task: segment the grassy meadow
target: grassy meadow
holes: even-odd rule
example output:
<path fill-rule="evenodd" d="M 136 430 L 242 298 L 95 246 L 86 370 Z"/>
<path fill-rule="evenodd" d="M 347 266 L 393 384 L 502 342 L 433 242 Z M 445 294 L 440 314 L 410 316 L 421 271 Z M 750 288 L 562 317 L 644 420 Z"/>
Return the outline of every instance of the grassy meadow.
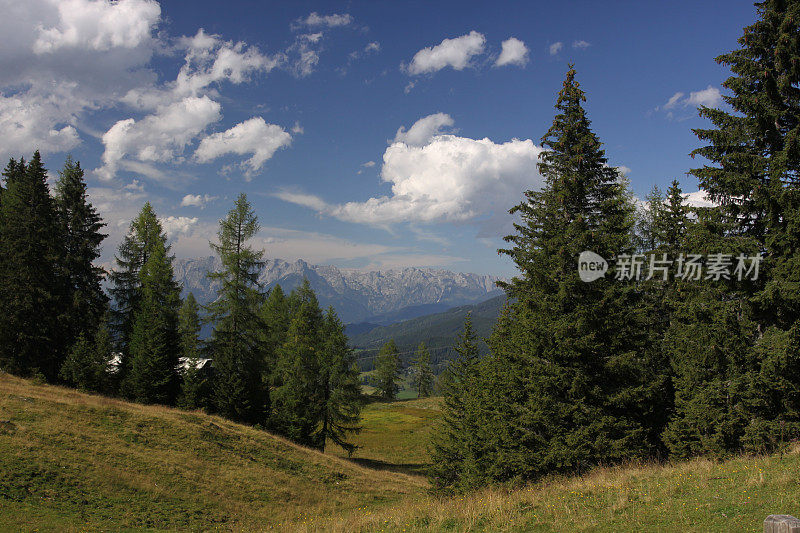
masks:
<path fill-rule="evenodd" d="M 427 441 L 438 416 L 438 399 L 367 403 L 363 413 L 363 432 L 355 438 L 361 448 L 349 459 L 344 451 L 332 446 L 325 455 L 258 430 L 201 413 L 133 404 L 32 382 L 0 373 L 0 531 L 209 531 L 333 531 L 337 532 L 468 531 L 761 531 L 763 518 L 772 513 L 800 514 L 800 446 L 776 456 L 734 458 L 720 463 L 702 459 L 667 465 L 633 464 L 595 470 L 582 477 L 552 477 L 523 488 L 495 487 L 464 496 L 446 497 L 432 495 L 422 474 L 427 458 Z"/>

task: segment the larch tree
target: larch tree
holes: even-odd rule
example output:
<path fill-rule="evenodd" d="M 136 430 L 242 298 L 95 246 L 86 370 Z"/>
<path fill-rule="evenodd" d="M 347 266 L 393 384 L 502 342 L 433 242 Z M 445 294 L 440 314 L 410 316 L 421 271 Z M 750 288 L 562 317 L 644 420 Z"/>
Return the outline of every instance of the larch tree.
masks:
<path fill-rule="evenodd" d="M 636 226 L 636 247 L 643 252 L 647 252 L 655 250 L 660 243 L 658 226 L 657 228 L 658 221 L 664 209 L 664 194 L 658 186 L 654 186 L 651 190 L 645 197 L 646 205 L 640 210 Z"/>
<path fill-rule="evenodd" d="M 214 327 L 209 343 L 215 371 L 214 388 L 214 408 L 220 414 L 231 419 L 253 424 L 266 424 L 269 411 L 269 392 L 263 382 L 265 347 L 262 334 L 263 324 L 258 312 L 263 300 L 259 278 L 263 263 L 263 251 L 256 251 L 248 243 L 259 231 L 259 222 L 245 194 L 240 194 L 226 217 L 220 221 L 217 243 L 212 243 L 212 248 L 218 255 L 222 265 L 221 270 L 208 275 L 210 279 L 219 283 L 217 299 L 207 306 L 208 316 Z"/>

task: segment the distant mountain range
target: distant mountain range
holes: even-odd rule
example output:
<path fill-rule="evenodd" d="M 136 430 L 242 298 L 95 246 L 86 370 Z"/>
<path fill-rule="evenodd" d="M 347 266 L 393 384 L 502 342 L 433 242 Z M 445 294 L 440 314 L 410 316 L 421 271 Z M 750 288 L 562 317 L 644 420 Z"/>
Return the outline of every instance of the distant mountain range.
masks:
<path fill-rule="evenodd" d="M 421 316 L 444 311 L 453 307 L 481 302 L 504 293 L 495 286 L 499 277 L 424 268 L 408 268 L 377 271 L 365 271 L 345 269 L 324 265 L 313 265 L 301 260 L 290 262 L 278 259 L 268 259 L 259 280 L 269 289 L 280 283 L 283 289 L 289 291 L 308 279 L 323 307 L 333 306 L 343 322 L 385 325 Z M 184 294 L 192 292 L 200 304 L 210 303 L 216 296 L 217 285 L 206 277 L 207 272 L 218 270 L 221 264 L 215 256 L 202 258 L 174 260 L 175 277 L 183 286 Z"/>

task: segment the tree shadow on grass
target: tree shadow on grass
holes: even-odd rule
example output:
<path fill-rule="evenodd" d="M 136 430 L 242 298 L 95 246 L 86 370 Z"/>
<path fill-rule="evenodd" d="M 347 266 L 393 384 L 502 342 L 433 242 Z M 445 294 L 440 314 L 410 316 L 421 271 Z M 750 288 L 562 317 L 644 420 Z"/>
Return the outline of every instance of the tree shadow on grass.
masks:
<path fill-rule="evenodd" d="M 349 460 L 361 466 L 378 470 L 382 470 L 411 475 L 426 476 L 428 465 L 421 463 L 392 463 L 376 459 L 360 458 L 351 458 Z"/>

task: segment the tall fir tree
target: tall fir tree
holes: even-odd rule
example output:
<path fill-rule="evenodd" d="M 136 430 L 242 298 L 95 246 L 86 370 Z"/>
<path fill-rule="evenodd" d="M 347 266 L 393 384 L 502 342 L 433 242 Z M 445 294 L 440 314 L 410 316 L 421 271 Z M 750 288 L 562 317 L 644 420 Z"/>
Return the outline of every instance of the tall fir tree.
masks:
<path fill-rule="evenodd" d="M 424 342 L 417 347 L 414 360 L 412 363 L 412 386 L 417 392 L 419 398 L 430 396 L 433 392 L 434 380 L 434 375 L 432 370 L 430 353 L 427 348 Z"/>
<path fill-rule="evenodd" d="M 503 251 L 513 259 L 522 275 L 504 285 L 509 296 L 517 299 L 523 327 L 515 329 L 529 361 L 525 379 L 527 394 L 518 423 L 528 432 L 532 462 L 526 475 L 536 475 L 550 471 L 580 470 L 601 462 L 610 463 L 648 454 L 656 444 L 648 440 L 648 416 L 660 392 L 651 379 L 653 366 L 648 360 L 636 287 L 611 278 L 615 268 L 604 278 L 588 283 L 579 280 L 576 257 L 585 249 L 607 258 L 620 258 L 632 251 L 633 206 L 627 187 L 614 168 L 609 167 L 600 141 L 591 130 L 583 105 L 586 96 L 575 79 L 575 71 L 571 66 L 556 104 L 557 116 L 541 143 L 549 149 L 542 154 L 539 169 L 546 182 L 542 192 L 526 192 L 526 200 L 511 211 L 521 214 L 522 223 L 515 225 L 517 233 L 506 238 L 514 247 Z"/>
<path fill-rule="evenodd" d="M 47 183 L 47 173 L 37 150 L 28 164 L 11 160 L 3 173 L 6 178 L 7 188 L 4 192 L 0 209 L 0 366 L 8 371 L 21 374 L 41 373 L 48 380 L 56 380 L 69 347 L 61 322 L 65 305 L 65 286 L 60 265 L 62 252 L 57 213 Z"/>
<path fill-rule="evenodd" d="M 478 339 L 474 331 L 470 312 L 465 319 L 464 328 L 455 347 L 456 357 L 451 360 L 440 381 L 440 387 L 443 397 L 440 427 L 433 441 L 431 474 L 431 478 L 437 488 L 449 487 L 463 490 L 485 483 L 485 473 L 487 466 L 484 462 L 485 456 L 482 449 L 486 444 L 483 440 L 486 420 L 479 415 L 481 399 L 485 396 L 481 388 Z"/>
<path fill-rule="evenodd" d="M 466 487 L 495 480 L 531 479 L 553 471 L 580 471 L 599 463 L 611 463 L 652 453 L 658 433 L 647 418 L 657 407 L 661 383 L 653 379 L 653 363 L 647 350 L 637 286 L 612 279 L 616 271 L 613 267 L 607 276 L 589 283 L 579 280 L 577 258 L 586 249 L 609 259 L 633 252 L 632 231 L 635 210 L 626 183 L 608 162 L 582 105 L 586 98 L 575 79 L 575 71 L 571 65 L 556 104 L 557 113 L 552 126 L 541 142 L 547 149 L 540 157 L 539 169 L 546 182 L 542 191 L 526 191 L 524 201 L 510 211 L 521 216 L 515 234 L 505 238 L 512 246 L 501 252 L 511 256 L 521 273 L 503 285 L 511 302 L 496 328 L 503 328 L 503 338 L 493 335 L 492 346 L 498 351 L 468 374 L 475 384 L 452 409 L 465 413 L 461 423 L 464 430 L 451 430 L 437 461 L 454 467 L 442 471 L 437 484 Z"/>
<path fill-rule="evenodd" d="M 729 296 L 733 282 L 724 280 L 701 280 L 690 278 L 676 280 L 673 289 L 665 299 L 669 321 L 663 340 L 663 344 L 672 368 L 675 397 L 674 412 L 664 433 L 664 441 L 673 457 L 687 457 L 703 454 L 721 456 L 739 447 L 746 423 L 743 408 L 747 375 L 753 370 L 747 354 L 752 340 L 751 325 L 743 314 L 743 299 Z M 728 226 L 719 209 L 699 208 L 694 210 L 695 221 L 688 227 L 685 237 L 685 248 L 695 254 L 706 257 L 712 254 L 731 253 Z"/>
<path fill-rule="evenodd" d="M 96 210 L 88 200 L 83 170 L 79 163 L 68 157 L 57 181 L 55 201 L 60 223 L 60 237 L 63 253 L 60 263 L 65 280 L 69 307 L 63 326 L 67 331 L 67 343 L 71 345 L 81 334 L 92 338 L 107 310 L 108 300 L 101 286 L 105 273 L 104 269 L 94 264 L 95 260 L 99 258 L 101 243 L 107 236 L 100 231 L 105 225 Z"/>
<path fill-rule="evenodd" d="M 307 280 L 305 281 L 296 291 L 299 306 L 292 316 L 283 346 L 278 350 L 277 377 L 276 381 L 280 384 L 273 392 L 272 411 L 270 426 L 277 432 L 296 442 L 319 449 L 322 445 L 317 433 L 323 410 L 323 391 L 321 360 L 321 348 L 324 342 L 322 327 L 324 319 L 318 301 Z"/>
<path fill-rule="evenodd" d="M 678 181 L 674 179 L 667 191 L 664 209 L 657 224 L 657 229 L 661 245 L 660 249 L 667 253 L 669 258 L 676 258 L 680 252 L 684 251 L 686 234 L 692 222 L 689 214 L 690 210 L 686 203 L 682 190 Z"/>
<path fill-rule="evenodd" d="M 150 203 L 146 202 L 137 216 L 131 223 L 128 232 L 119 246 L 115 260 L 116 266 L 110 273 L 109 278 L 111 285 L 109 292 L 112 298 L 111 322 L 117 350 L 121 353 L 122 359 L 119 371 L 119 378 L 124 380 L 128 365 L 130 343 L 136 314 L 139 309 L 142 296 L 142 286 L 141 271 L 156 248 L 164 248 L 168 255 L 170 250 L 166 235 L 156 214 Z"/>
<path fill-rule="evenodd" d="M 2 173 L 5 183 L 5 188 L 8 189 L 14 181 L 17 181 L 24 178 L 26 165 L 24 158 L 18 160 L 11 158 Z"/>
<path fill-rule="evenodd" d="M 651 366 L 650 385 L 652 389 L 660 391 L 660 401 L 650 404 L 651 411 L 646 416 L 649 442 L 656 443 L 654 453 L 662 457 L 668 453 L 661 436 L 674 413 L 675 397 L 673 370 L 670 359 L 675 347 L 665 340 L 666 332 L 673 323 L 675 309 L 684 293 L 679 290 L 681 284 L 675 275 L 675 269 L 669 266 L 681 264 L 687 254 L 685 236 L 690 220 L 684 198 L 678 182 L 674 179 L 665 196 L 660 193 L 650 196 L 648 209 L 651 240 L 648 246 L 642 250 L 649 272 L 638 285 L 640 296 L 637 306 L 638 323 L 646 338 L 642 347 Z"/>
<path fill-rule="evenodd" d="M 762 253 L 763 257 L 758 280 L 726 288 L 720 298 L 737 306 L 738 327 L 745 337 L 752 339 L 746 355 L 727 353 L 726 357 L 745 367 L 747 375 L 763 377 L 749 380 L 734 410 L 746 413 L 747 426 L 736 430 L 724 445 L 729 452 L 741 448 L 762 451 L 778 442 L 778 427 L 794 439 L 800 434 L 800 420 L 796 411 L 773 399 L 787 393 L 789 403 L 795 403 L 800 381 L 800 362 L 788 344 L 789 333 L 800 321 L 800 91 L 800 41 L 796 38 L 800 27 L 800 6 L 795 2 L 768 0 L 757 4 L 758 20 L 744 29 L 739 48 L 716 58 L 717 62 L 730 68 L 733 75 L 722 84 L 730 93 L 723 98 L 733 111 L 701 106 L 700 115 L 710 120 L 713 127 L 693 130 L 699 139 L 707 144 L 692 153 L 706 158 L 710 163 L 692 171 L 712 200 L 718 203 L 724 229 L 725 252 Z M 777 380 L 764 379 L 767 370 L 783 377 Z"/>
<path fill-rule="evenodd" d="M 356 364 L 354 353 L 350 346 L 344 330 L 344 324 L 340 321 L 333 308 L 329 308 L 323 318 L 321 334 L 323 342 L 320 353 L 320 379 L 322 387 L 321 401 L 322 405 L 321 418 L 316 439 L 322 452 L 329 440 L 347 451 L 350 456 L 358 447 L 349 440 L 349 435 L 358 433 L 361 428 L 359 424 L 362 402 L 358 368 Z"/>
<path fill-rule="evenodd" d="M 375 370 L 376 394 L 384 400 L 394 400 L 399 388 L 397 382 L 400 376 L 401 364 L 398 348 L 393 338 L 382 346 L 376 357 Z"/>
<path fill-rule="evenodd" d="M 258 233 L 259 226 L 257 218 L 245 194 L 240 194 L 226 217 L 219 222 L 218 243 L 212 243 L 212 248 L 219 256 L 222 266 L 220 271 L 208 274 L 210 279 L 219 283 L 217 299 L 207 306 L 210 321 L 215 325 L 209 343 L 215 371 L 214 388 L 214 409 L 222 415 L 232 419 L 253 424 L 266 424 L 269 411 L 269 393 L 263 381 L 265 354 L 265 345 L 262 334 L 263 324 L 258 311 L 264 299 L 258 279 L 263 265 L 263 251 L 255 251 L 247 242 Z"/>
<path fill-rule="evenodd" d="M 270 290 L 259 311 L 260 317 L 264 325 L 262 332 L 262 337 L 265 344 L 265 364 L 263 380 L 270 387 L 280 385 L 280 372 L 276 371 L 278 363 L 278 355 L 284 344 L 292 318 L 293 301 L 284 292 L 280 285 L 276 285 Z"/>
<path fill-rule="evenodd" d="M 135 314 L 130 340 L 128 370 L 123 379 L 122 388 L 123 394 L 133 400 L 144 403 L 174 404 L 177 397 L 179 384 L 177 370 L 181 339 L 178 332 L 178 318 L 180 303 L 180 288 L 174 278 L 172 262 L 163 243 L 157 240 L 139 274 L 141 281 L 141 299 Z"/>

